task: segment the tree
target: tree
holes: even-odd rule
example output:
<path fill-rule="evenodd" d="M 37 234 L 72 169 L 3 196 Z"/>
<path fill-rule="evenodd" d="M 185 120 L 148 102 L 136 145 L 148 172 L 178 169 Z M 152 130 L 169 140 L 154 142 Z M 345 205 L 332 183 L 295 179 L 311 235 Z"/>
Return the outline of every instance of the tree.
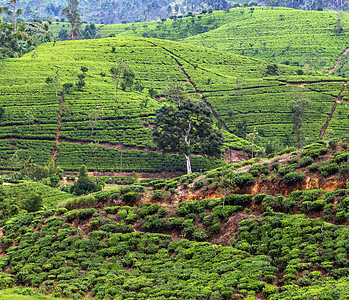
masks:
<path fill-rule="evenodd" d="M 81 25 L 81 19 L 80 12 L 78 8 L 79 4 L 79 0 L 68 0 L 68 6 L 63 9 L 62 11 L 62 15 L 66 17 L 70 23 L 72 28 L 69 34 L 68 39 L 74 40 L 79 38 L 81 37 L 81 33 L 79 28 Z"/>
<path fill-rule="evenodd" d="M 187 92 L 185 86 L 181 83 L 180 83 L 173 85 L 169 85 L 164 88 L 163 89 L 162 91 L 163 93 L 169 101 L 175 103 L 179 108 L 181 105 L 181 103 L 186 97 Z M 169 78 L 167 78 L 167 81 L 169 81 Z"/>
<path fill-rule="evenodd" d="M 202 102 L 196 101 L 185 98 L 179 102 L 180 106 L 164 106 L 156 111 L 155 126 L 153 130 L 153 139 L 158 148 L 166 152 L 180 152 L 185 156 L 188 174 L 192 173 L 191 166 L 190 157 L 194 152 L 206 155 L 217 155 L 221 153 L 220 149 L 223 144 L 224 139 L 221 132 L 212 128 L 214 124 L 210 109 Z"/>
<path fill-rule="evenodd" d="M 336 26 L 336 30 L 335 28 L 337 35 L 340 35 L 343 30 L 344 25 L 343 18 L 343 12 L 338 12 L 337 15 Z"/>
<path fill-rule="evenodd" d="M 51 21 L 48 23 L 44 23 L 40 20 L 38 19 L 34 19 L 34 20 L 27 24 L 27 27 L 25 31 L 28 35 L 33 37 L 37 40 L 41 42 L 51 42 L 53 39 L 53 35 L 52 31 L 49 30 L 49 25 Z"/>
<path fill-rule="evenodd" d="M 43 200 L 40 192 L 32 192 L 29 197 L 23 200 L 22 205 L 23 209 L 25 209 L 29 212 L 34 212 L 40 210 L 42 206 Z"/>
<path fill-rule="evenodd" d="M 112 75 L 113 80 L 116 86 L 116 102 L 117 104 L 118 93 L 118 89 L 120 78 L 129 76 L 130 74 L 134 74 L 133 73 L 128 63 L 122 60 L 118 60 L 114 63 L 116 64 L 110 69 L 110 72 Z"/>
<path fill-rule="evenodd" d="M 80 169 L 79 174 L 79 176 L 77 182 L 72 185 L 70 191 L 72 194 L 79 195 L 86 194 L 98 191 L 100 191 L 102 187 L 100 185 L 93 182 L 89 179 L 86 166 L 82 165 Z"/>
<path fill-rule="evenodd" d="M 247 138 L 249 141 L 251 145 L 252 159 L 254 156 L 254 148 L 255 144 L 254 144 L 257 139 L 259 138 L 259 134 L 256 129 L 257 128 L 254 128 L 252 133 L 247 134 Z"/>
<path fill-rule="evenodd" d="M 96 108 L 90 112 L 89 117 L 89 124 L 91 128 L 91 137 L 93 136 L 93 132 L 95 127 L 96 126 L 99 119 L 102 113 L 103 109 L 102 107 L 98 106 L 96 106 Z"/>
<path fill-rule="evenodd" d="M 33 121 L 34 123 L 35 118 L 34 115 L 34 111 L 36 107 L 34 105 L 33 107 L 29 107 L 27 111 L 25 113 L 26 119 L 28 122 L 28 126 L 30 130 L 30 125 Z"/>
<path fill-rule="evenodd" d="M 297 147 L 299 148 L 303 147 L 304 143 L 304 135 L 302 130 L 303 116 L 305 110 L 311 107 L 311 103 L 309 100 L 305 99 L 296 99 L 298 100 L 293 100 L 289 102 L 289 106 L 291 110 L 292 114 L 293 129 L 297 136 Z"/>
<path fill-rule="evenodd" d="M 20 8 L 18 8 L 18 1 L 16 0 L 8 0 L 6 4 L 8 6 L 3 8 L 3 11 L 7 14 L 10 19 L 12 19 L 14 34 L 16 34 L 17 30 L 17 24 L 18 16 L 22 15 L 24 11 L 24 9 Z"/>

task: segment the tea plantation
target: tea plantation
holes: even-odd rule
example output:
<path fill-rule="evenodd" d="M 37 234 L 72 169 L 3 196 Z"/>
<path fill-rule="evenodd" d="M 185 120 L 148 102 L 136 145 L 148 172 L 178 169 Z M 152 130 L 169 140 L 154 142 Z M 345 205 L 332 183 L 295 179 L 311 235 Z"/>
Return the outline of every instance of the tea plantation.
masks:
<path fill-rule="evenodd" d="M 89 169 L 114 171 L 118 169 L 121 146 L 123 148 L 124 170 L 155 172 L 168 169 L 179 171 L 185 170 L 184 158 L 175 155 L 165 156 L 156 153 L 151 137 L 151 131 L 155 112 L 165 100 L 155 100 L 154 93 L 161 97 L 163 87 L 181 82 L 187 86 L 188 93 L 198 99 L 202 96 L 218 118 L 217 122 L 243 137 L 255 127 L 266 138 L 277 138 L 283 143 L 293 144 L 292 123 L 288 102 L 299 94 L 312 101 L 312 108 L 305 113 L 304 129 L 308 142 L 317 140 L 336 101 L 345 83 L 344 79 L 332 76 L 306 75 L 297 75 L 298 67 L 290 66 L 280 66 L 272 73 L 273 65 L 266 62 L 201 47 L 154 39 L 124 38 L 72 41 L 42 44 L 33 53 L 29 53 L 19 59 L 10 59 L 1 62 L 0 87 L 0 100 L 5 112 L 0 124 L 1 169 L 17 169 L 9 160 L 15 151 L 21 159 L 31 155 L 35 162 L 45 164 L 51 157 L 66 170 L 77 170 L 81 164 L 86 164 Z M 115 85 L 109 71 L 118 58 L 128 62 L 135 75 L 132 86 L 119 86 L 117 103 L 115 97 Z M 348 121 L 341 112 L 346 107 L 340 102 L 328 126 L 339 136 L 345 134 L 344 128 Z M 227 132 L 226 148 L 249 150 L 248 143 Z M 221 165 L 224 161 L 195 158 L 194 170 L 206 170 Z M 85 76 L 82 87 L 70 86 L 77 83 L 79 75 Z M 345 102 L 346 90 L 342 94 Z"/>
<path fill-rule="evenodd" d="M 348 295 L 348 264 L 349 213 L 348 208 L 349 192 L 347 188 L 336 188 L 335 183 L 349 187 L 349 145 L 347 140 L 333 140 L 327 148 L 325 142 L 316 143 L 305 148 L 303 152 L 288 153 L 272 158 L 272 162 L 260 163 L 256 159 L 208 171 L 203 174 L 195 173 L 168 180 L 162 179 L 142 181 L 116 190 L 98 192 L 93 194 L 67 199 L 58 204 L 58 208 L 22 214 L 0 220 L 1 229 L 0 286 L 4 292 L 30 296 L 35 300 L 39 292 L 57 297 L 107 299 L 203 299 L 304 299 L 304 294 L 310 299 L 321 298 L 324 292 L 329 299 L 346 299 Z M 267 191 L 262 194 L 244 194 L 234 187 L 225 198 L 190 200 L 189 194 L 202 196 L 204 192 L 221 192 L 220 177 L 229 175 L 229 180 L 240 187 L 242 176 L 250 176 L 255 180 L 245 181 L 244 187 L 258 181 L 260 185 L 269 181 L 277 182 L 279 177 L 286 181 L 287 172 L 313 174 L 312 178 L 326 177 L 334 183 L 329 191 L 319 189 L 301 190 L 297 182 L 289 182 L 295 191 L 282 195 L 284 190 L 274 191 Z M 187 197 L 185 201 L 174 205 L 173 200 L 180 195 Z M 241 169 L 247 166 L 249 170 L 243 175 Z"/>
<path fill-rule="evenodd" d="M 102 38 L 112 35 L 119 36 L 135 36 L 152 37 L 170 40 L 183 41 L 190 43 L 227 51 L 242 55 L 290 65 L 303 66 L 308 72 L 314 69 L 322 71 L 326 71 L 333 67 L 335 60 L 348 46 L 347 42 L 348 34 L 348 14 L 339 15 L 335 12 L 321 11 L 306 11 L 275 7 L 249 7 L 245 8 L 236 8 L 188 17 L 182 17 L 164 21 L 127 24 L 110 24 L 103 27 L 100 32 Z M 348 77 L 348 70 L 344 54 L 335 74 Z M 342 25 L 340 29 L 336 26 L 339 18 Z"/>

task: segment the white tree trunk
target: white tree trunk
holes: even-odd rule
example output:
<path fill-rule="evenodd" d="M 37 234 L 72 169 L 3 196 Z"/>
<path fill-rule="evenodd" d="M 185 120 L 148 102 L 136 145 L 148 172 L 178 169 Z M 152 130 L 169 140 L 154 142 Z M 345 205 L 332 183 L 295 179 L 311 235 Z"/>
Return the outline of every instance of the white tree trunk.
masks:
<path fill-rule="evenodd" d="M 192 172 L 191 167 L 190 156 L 185 154 L 184 153 L 186 160 L 187 170 L 187 174 L 191 174 Z"/>

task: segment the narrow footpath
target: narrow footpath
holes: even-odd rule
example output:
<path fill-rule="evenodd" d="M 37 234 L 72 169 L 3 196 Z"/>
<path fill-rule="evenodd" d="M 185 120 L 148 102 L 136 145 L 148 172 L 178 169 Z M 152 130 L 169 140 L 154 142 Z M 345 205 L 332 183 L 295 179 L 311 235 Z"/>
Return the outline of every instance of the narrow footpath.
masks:
<path fill-rule="evenodd" d="M 347 48 L 340 54 L 335 62 L 334 67 L 332 68 L 327 72 L 324 74 L 332 74 L 330 73 L 334 72 L 338 65 L 343 55 L 347 55 L 349 51 L 349 47 Z"/>
<path fill-rule="evenodd" d="M 348 81 L 346 81 L 343 85 L 343 86 L 334 104 L 331 112 L 327 120 L 320 133 L 319 140 L 323 140 L 322 139 L 327 129 L 329 124 L 332 119 L 334 113 L 338 104 L 339 103 L 344 102 L 348 102 L 345 100 L 343 100 L 342 96 L 341 96 L 345 89 L 348 83 Z"/>

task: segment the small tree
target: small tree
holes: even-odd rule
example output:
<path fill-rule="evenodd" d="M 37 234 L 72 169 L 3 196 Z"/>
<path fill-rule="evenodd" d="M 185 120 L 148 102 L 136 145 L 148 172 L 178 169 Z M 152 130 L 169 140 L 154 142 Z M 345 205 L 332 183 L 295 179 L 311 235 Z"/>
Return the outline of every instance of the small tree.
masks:
<path fill-rule="evenodd" d="M 256 129 L 255 127 L 252 132 L 248 134 L 247 133 L 247 138 L 249 141 L 251 146 L 252 158 L 254 157 L 254 151 L 255 141 L 258 140 L 259 136 L 259 134 Z"/>
<path fill-rule="evenodd" d="M 79 174 L 79 176 L 77 182 L 72 185 L 70 191 L 73 194 L 77 195 L 81 195 L 90 193 L 98 191 L 100 191 L 102 187 L 99 185 L 93 182 L 89 179 L 86 166 L 82 165 L 80 169 Z"/>
<path fill-rule="evenodd" d="M 335 28 L 337 35 L 340 35 L 342 33 L 344 25 L 343 18 L 343 12 L 338 12 L 337 15 L 336 26 L 336 30 Z"/>
<path fill-rule="evenodd" d="M 91 137 L 93 137 L 93 133 L 94 129 L 95 128 L 97 124 L 99 119 L 101 116 L 103 109 L 102 107 L 98 106 L 96 106 L 96 108 L 90 112 L 89 117 L 89 124 L 91 128 Z"/>
<path fill-rule="evenodd" d="M 69 34 L 68 39 L 74 40 L 80 38 L 81 36 L 80 28 L 81 24 L 81 19 L 80 12 L 78 8 L 79 4 L 79 0 L 68 0 L 68 6 L 63 9 L 62 11 L 62 15 L 66 17 L 70 23 L 72 28 Z"/>
<path fill-rule="evenodd" d="M 61 80 L 59 72 L 59 68 L 56 68 L 55 74 L 52 80 L 54 82 L 56 89 L 56 97 L 58 97 L 58 90 L 61 84 Z M 49 84 L 47 81 L 45 82 Z M 48 80 L 47 78 L 46 80 Z"/>
<path fill-rule="evenodd" d="M 221 153 L 220 149 L 223 144 L 224 139 L 221 132 L 212 128 L 214 124 L 210 109 L 202 102 L 196 101 L 189 99 L 184 99 L 177 103 L 181 106 L 174 107 L 170 106 L 164 106 L 156 111 L 156 115 L 155 126 L 153 130 L 153 139 L 158 148 L 166 152 L 180 152 L 185 156 L 188 174 L 192 173 L 191 166 L 190 157 L 194 152 L 206 155 L 217 155 Z"/>
<path fill-rule="evenodd" d="M 112 77 L 116 87 L 116 102 L 117 104 L 118 94 L 118 90 L 120 78 L 121 78 L 128 74 L 133 74 L 128 63 L 122 60 L 117 60 L 115 63 L 115 64 L 110 70 L 111 75 L 112 73 Z"/>
<path fill-rule="evenodd" d="M 219 178 L 217 184 L 218 186 L 222 191 L 224 195 L 222 203 L 224 208 L 225 205 L 225 199 L 228 193 L 231 193 L 236 186 L 236 185 L 232 177 L 231 171 L 225 171 Z"/>
<path fill-rule="evenodd" d="M 15 170 L 21 167 L 22 163 L 22 162 L 18 155 L 17 150 L 9 159 L 9 164 L 13 170 Z"/>
<path fill-rule="evenodd" d="M 303 115 L 305 110 L 311 107 L 311 103 L 309 100 L 305 99 L 299 99 L 297 100 L 293 100 L 289 102 L 289 106 L 291 110 L 292 114 L 292 119 L 294 132 L 296 133 L 297 139 L 297 146 L 298 148 L 302 148 L 304 144 L 304 136 L 302 128 L 303 119 Z"/>
<path fill-rule="evenodd" d="M 41 194 L 38 192 L 32 192 L 29 197 L 23 200 L 22 205 L 23 209 L 27 210 L 29 212 L 33 212 L 37 211 L 41 209 L 43 200 Z"/>
<path fill-rule="evenodd" d="M 33 107 L 29 107 L 27 111 L 25 112 L 26 120 L 27 120 L 29 129 L 30 129 L 30 124 L 34 122 L 35 118 L 34 113 L 36 107 L 35 106 Z"/>

